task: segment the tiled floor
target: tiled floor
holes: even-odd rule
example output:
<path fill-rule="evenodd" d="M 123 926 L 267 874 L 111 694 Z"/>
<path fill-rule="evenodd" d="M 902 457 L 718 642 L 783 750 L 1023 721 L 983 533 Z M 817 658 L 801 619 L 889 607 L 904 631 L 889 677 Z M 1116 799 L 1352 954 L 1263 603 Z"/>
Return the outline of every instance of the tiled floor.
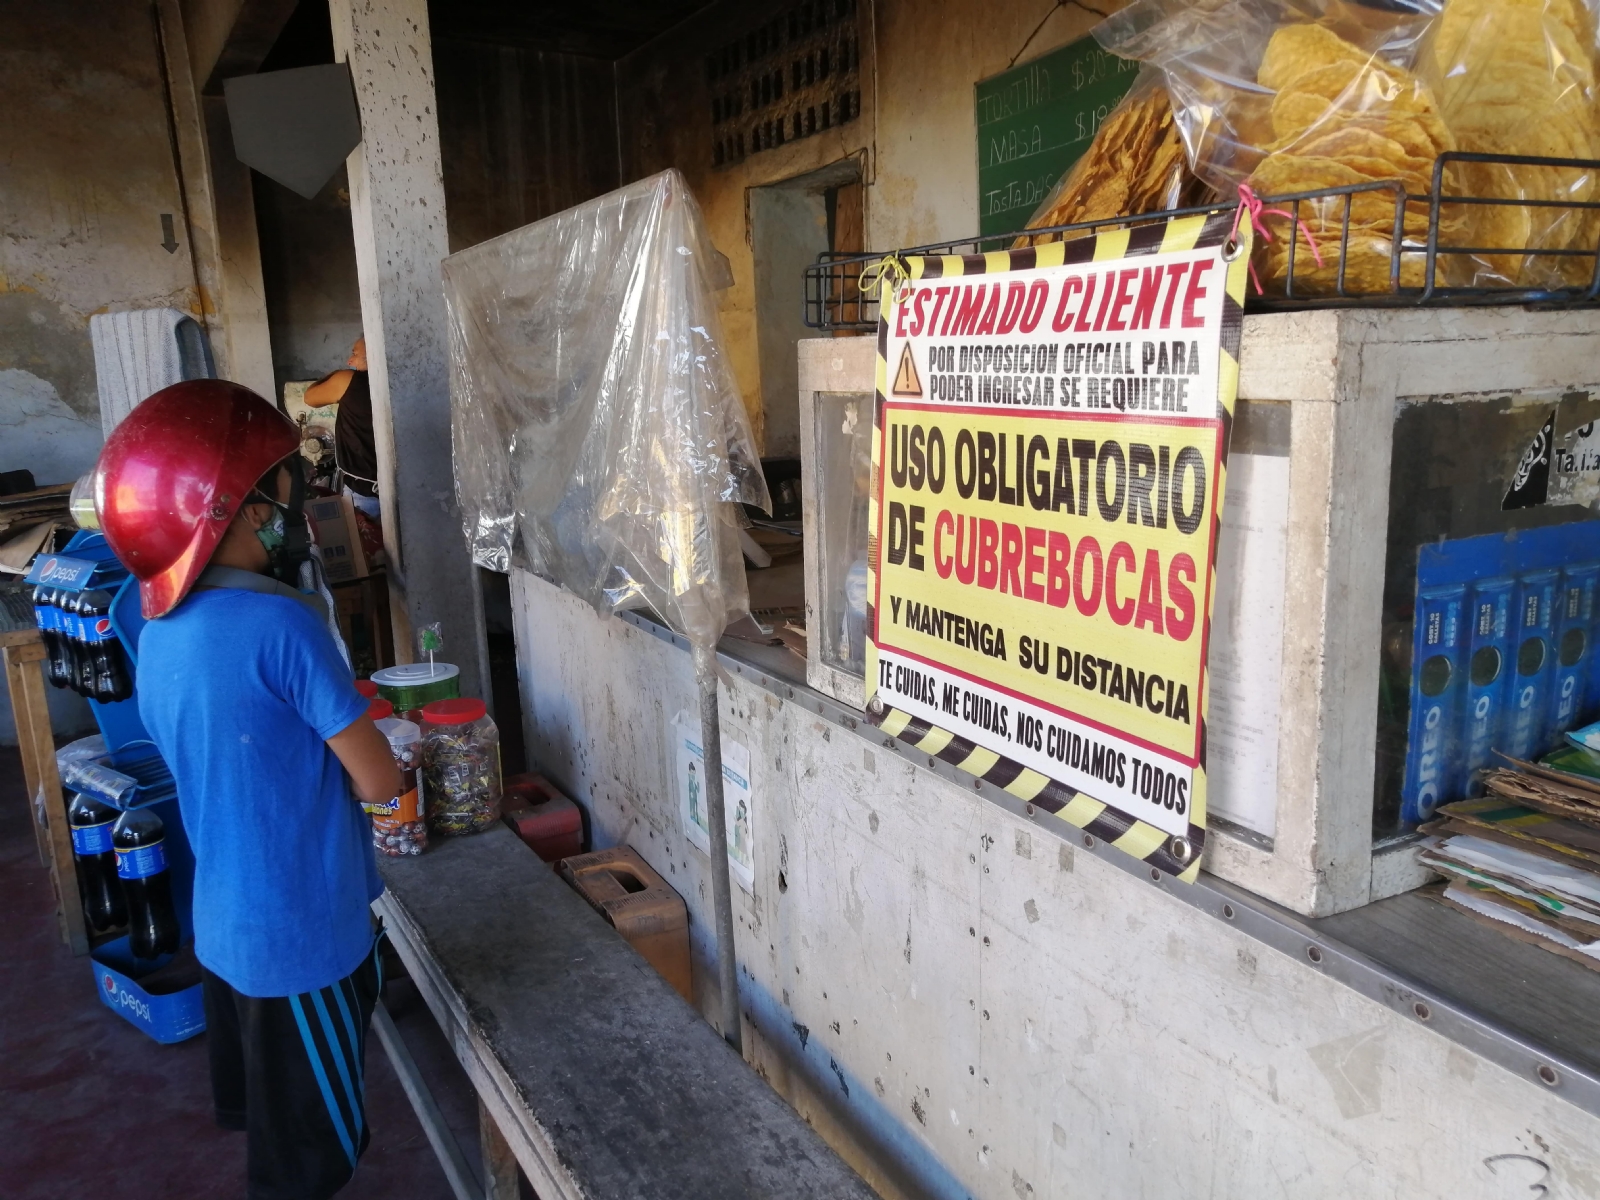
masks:
<path fill-rule="evenodd" d="M 204 1035 L 172 1047 L 158 1045 L 104 1007 L 96 997 L 88 959 L 74 958 L 59 939 L 48 877 L 37 856 L 15 748 L 0 747 L 0 981 L 0 1193 L 8 1200 L 61 1200 L 66 1197 L 114 1196 L 119 1200 L 203 1200 L 244 1196 L 244 1137 L 220 1131 L 212 1124 Z M 375 1036 L 370 1040 L 366 1071 L 371 1144 L 352 1183 L 339 1195 L 343 1200 L 450 1200 L 452 1192 Z M 385 1000 L 473 1168 L 477 1167 L 476 1099 L 436 1025 L 407 980 L 392 982 Z"/>

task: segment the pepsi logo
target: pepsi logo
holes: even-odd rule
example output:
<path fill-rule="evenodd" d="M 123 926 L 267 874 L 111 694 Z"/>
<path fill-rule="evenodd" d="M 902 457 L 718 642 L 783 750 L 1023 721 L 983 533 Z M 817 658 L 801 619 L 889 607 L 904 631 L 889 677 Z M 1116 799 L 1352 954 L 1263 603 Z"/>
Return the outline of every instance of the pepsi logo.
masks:
<path fill-rule="evenodd" d="M 117 986 L 114 977 L 109 973 L 104 973 L 102 982 L 104 988 L 108 996 L 115 996 L 117 991 Z"/>
<path fill-rule="evenodd" d="M 103 635 L 111 632 L 111 624 L 108 618 L 100 618 L 96 621 L 95 628 L 96 633 Z"/>

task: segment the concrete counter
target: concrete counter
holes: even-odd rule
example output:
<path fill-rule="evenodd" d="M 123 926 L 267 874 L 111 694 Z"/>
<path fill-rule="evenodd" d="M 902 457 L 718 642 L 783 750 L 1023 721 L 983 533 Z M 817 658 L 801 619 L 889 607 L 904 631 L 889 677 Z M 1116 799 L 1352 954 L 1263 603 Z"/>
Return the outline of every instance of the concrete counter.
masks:
<path fill-rule="evenodd" d="M 505 827 L 472 837 L 440 840 L 422 857 L 381 861 L 387 892 L 377 905 L 397 949 L 526 1174 L 543 1200 L 570 1197 L 651 1200 L 747 1200 L 768 1197 L 870 1200 L 868 1187 L 599 916 Z"/>

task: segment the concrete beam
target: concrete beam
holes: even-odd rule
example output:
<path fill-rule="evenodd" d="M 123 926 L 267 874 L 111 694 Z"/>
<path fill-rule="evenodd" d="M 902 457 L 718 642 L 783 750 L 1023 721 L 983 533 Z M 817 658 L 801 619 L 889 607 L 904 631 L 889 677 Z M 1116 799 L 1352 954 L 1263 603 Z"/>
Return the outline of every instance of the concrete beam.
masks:
<path fill-rule="evenodd" d="M 363 323 L 368 352 L 385 545 L 390 562 L 397 659 L 409 662 L 414 652 L 409 630 L 425 622 L 443 623 L 448 659 L 460 666 L 463 695 L 480 695 L 475 612 L 479 606 L 476 576 L 467 552 L 454 491 L 445 314 L 439 266 L 448 248 L 427 0 L 329 0 L 336 59 L 349 62 L 362 118 L 363 141 L 347 161 Z"/>
<path fill-rule="evenodd" d="M 158 0 L 156 7 L 177 169 L 201 319 L 210 337 L 219 375 L 273 398 L 275 385 L 249 169 L 235 159 L 223 99 L 202 96 L 196 87 L 190 40 L 180 0 Z"/>
<path fill-rule="evenodd" d="M 206 96 L 222 96 L 224 79 L 256 72 L 271 49 L 296 8 L 296 0 L 190 0 L 188 7 L 193 8 L 198 19 L 204 9 L 205 21 L 196 20 L 197 36 L 193 45 L 195 76 Z M 217 27 L 226 28 L 226 34 L 218 45 L 215 35 Z"/>
<path fill-rule="evenodd" d="M 215 346 L 222 375 L 273 399 L 276 386 L 251 170 L 235 158 L 225 100 L 220 96 L 203 95 L 201 102 L 206 129 L 217 247 L 218 306 L 222 330 L 221 344 Z"/>

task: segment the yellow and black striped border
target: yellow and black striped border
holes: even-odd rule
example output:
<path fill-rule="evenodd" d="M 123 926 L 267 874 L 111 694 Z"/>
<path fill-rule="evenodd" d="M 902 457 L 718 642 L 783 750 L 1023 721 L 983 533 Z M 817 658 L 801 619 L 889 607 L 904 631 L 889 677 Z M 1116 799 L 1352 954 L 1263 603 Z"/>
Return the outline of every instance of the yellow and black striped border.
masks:
<path fill-rule="evenodd" d="M 888 304 L 882 305 L 877 340 L 875 427 L 869 497 L 868 593 L 866 677 L 869 685 L 868 719 L 888 734 L 1004 790 L 1165 873 L 1188 883 L 1196 879 L 1206 838 L 1206 719 L 1209 697 L 1209 666 L 1204 664 L 1198 709 L 1200 752 L 1191 795 L 1188 837 L 1178 838 L 1012 760 L 910 714 L 872 700 L 877 678 L 876 615 L 870 601 L 877 593 L 879 506 L 882 433 L 890 368 L 887 362 Z M 1218 381 L 1218 416 L 1223 427 L 1214 506 L 1212 577 L 1226 487 L 1226 461 L 1237 395 L 1240 346 L 1252 235 L 1249 217 L 1229 209 L 1033 247 L 962 256 L 914 257 L 905 259 L 911 281 L 974 275 L 1131 258 L 1223 245 L 1234 237 L 1238 251 L 1227 266 Z M 1208 636 L 1215 596 L 1212 585 L 1205 601 Z"/>

